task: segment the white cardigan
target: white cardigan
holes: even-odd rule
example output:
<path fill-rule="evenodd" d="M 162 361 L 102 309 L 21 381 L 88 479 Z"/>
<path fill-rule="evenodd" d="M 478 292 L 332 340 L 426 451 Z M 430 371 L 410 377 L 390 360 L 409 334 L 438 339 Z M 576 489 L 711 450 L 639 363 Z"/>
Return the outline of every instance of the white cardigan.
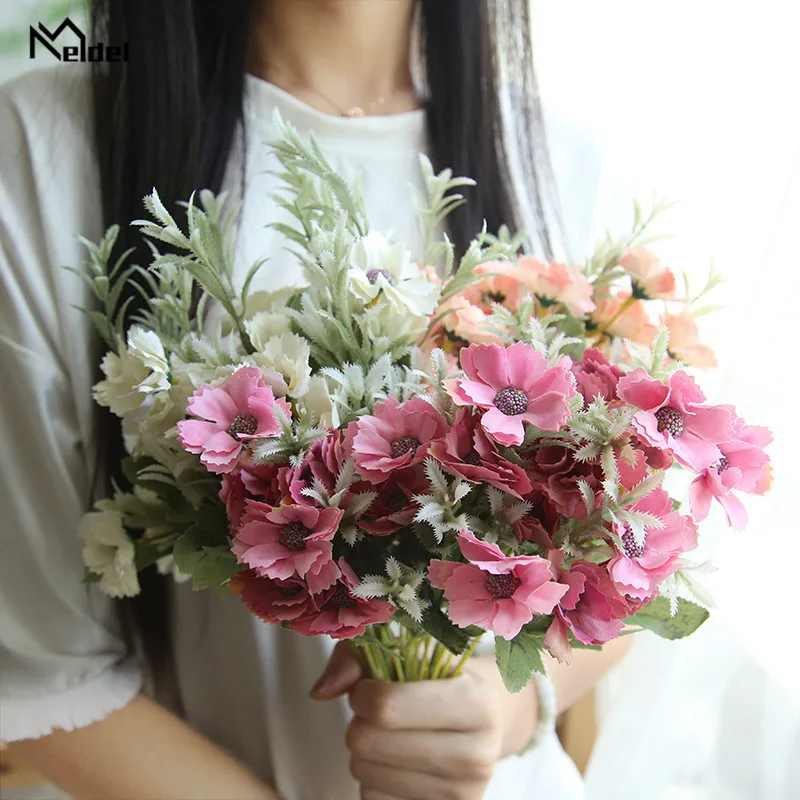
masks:
<path fill-rule="evenodd" d="M 62 266 L 82 264 L 85 256 L 76 234 L 95 240 L 102 234 L 97 170 L 92 149 L 87 72 L 77 64 L 27 74 L 0 88 L 0 434 L 0 604 L 1 688 L 0 740 L 14 740 L 87 725 L 128 703 L 142 687 L 139 666 L 126 655 L 113 602 L 82 582 L 81 544 L 76 534 L 77 522 L 90 504 L 99 447 L 91 389 L 99 352 L 91 330 L 75 307 L 87 304 L 85 285 Z M 247 763 L 288 800 L 345 800 L 358 795 L 348 772 L 343 737 L 349 713 L 345 702 L 315 704 L 306 694 L 322 669 L 332 644 L 323 638 L 308 639 L 264 624 L 249 615 L 237 599 L 177 586 L 172 624 L 180 698 L 189 723 Z M 256 288 L 299 285 L 303 277 L 274 230 L 263 227 L 281 214 L 269 196 L 276 186 L 263 140 L 273 135 L 272 112 L 275 107 L 302 132 L 313 128 L 329 159 L 349 179 L 361 171 L 366 204 L 373 227 L 392 230 L 414 250 L 418 244 L 408 183 L 420 185 L 416 154 L 426 148 L 424 112 L 350 119 L 324 115 L 272 85 L 248 75 L 246 103 L 248 166 L 238 257 L 242 268 L 264 254 L 271 256 Z M 572 252 L 583 258 L 592 232 L 601 162 L 590 141 L 550 119 L 549 141 Z M 533 753 L 501 762 L 486 798 L 576 798 L 582 796 L 579 776 L 553 736 Z"/>

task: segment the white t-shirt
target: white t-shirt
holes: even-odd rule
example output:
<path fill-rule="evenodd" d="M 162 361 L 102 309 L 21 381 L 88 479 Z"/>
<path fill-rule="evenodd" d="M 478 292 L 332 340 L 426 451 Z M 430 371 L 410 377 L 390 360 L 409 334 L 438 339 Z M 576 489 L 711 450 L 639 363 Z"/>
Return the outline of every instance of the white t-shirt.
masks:
<path fill-rule="evenodd" d="M 100 450 L 91 390 L 100 353 L 91 328 L 75 307 L 88 305 L 87 288 L 64 265 L 78 266 L 86 259 L 77 234 L 96 240 L 102 235 L 99 182 L 92 146 L 87 72 L 77 64 L 30 73 L 0 88 L 0 391 L 2 395 L 0 471 L 0 642 L 2 649 L 0 741 L 39 737 L 58 727 L 69 730 L 98 720 L 129 702 L 141 688 L 141 670 L 126 654 L 113 601 L 81 583 L 83 569 L 77 523 L 90 504 Z M 344 736 L 349 714 L 345 700 L 319 704 L 307 695 L 326 662 L 332 643 L 321 637 L 307 639 L 250 617 L 238 599 L 176 586 L 172 627 L 180 700 L 186 718 L 194 727 L 237 756 L 289 800 L 356 800 L 357 787 L 348 773 Z M 268 83 L 248 75 L 246 105 L 248 163 L 238 255 L 240 271 L 264 254 L 270 258 L 254 289 L 299 285 L 303 275 L 276 232 L 264 225 L 283 216 L 269 195 L 278 187 L 263 140 L 274 137 L 273 108 L 303 133 L 313 129 L 332 165 L 350 180 L 360 171 L 367 210 L 374 229 L 390 229 L 414 250 L 419 250 L 409 183 L 421 186 L 416 154 L 426 148 L 424 111 L 351 119 L 324 115 Z M 573 253 L 584 253 L 592 230 L 601 163 L 590 142 L 550 120 L 549 142 Z M 554 735 L 530 753 L 501 762 L 485 798 L 554 799 L 582 797 L 581 780 Z"/>

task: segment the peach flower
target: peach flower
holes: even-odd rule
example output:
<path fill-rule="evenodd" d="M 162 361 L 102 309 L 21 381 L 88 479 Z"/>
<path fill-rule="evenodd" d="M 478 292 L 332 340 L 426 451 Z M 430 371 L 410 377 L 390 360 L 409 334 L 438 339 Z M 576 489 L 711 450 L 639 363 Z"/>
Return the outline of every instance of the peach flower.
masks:
<path fill-rule="evenodd" d="M 650 251 L 642 247 L 629 248 L 620 261 L 620 265 L 624 268 L 631 278 L 634 296 L 641 299 L 675 299 L 676 284 L 674 275 L 670 269 L 662 266 L 658 257 Z"/>
<path fill-rule="evenodd" d="M 595 305 L 592 299 L 592 286 L 579 268 L 557 262 L 546 264 L 530 257 L 521 257 L 519 261 L 520 278 L 526 285 L 529 290 L 541 298 L 564 305 L 571 314 L 577 317 L 583 316 L 595 310 Z"/>
<path fill-rule="evenodd" d="M 670 332 L 669 349 L 675 356 L 688 365 L 703 369 L 709 369 L 717 366 L 717 360 L 711 348 L 701 343 L 697 324 L 691 313 L 683 311 L 676 314 L 665 313 L 661 319 L 662 324 L 666 325 Z"/>
<path fill-rule="evenodd" d="M 592 316 L 592 320 L 601 331 L 642 344 L 651 345 L 656 337 L 658 329 L 651 321 L 647 313 L 644 303 L 640 300 L 631 298 L 631 294 L 626 292 L 620 292 L 615 296 L 606 297 L 599 303 L 595 312 Z"/>

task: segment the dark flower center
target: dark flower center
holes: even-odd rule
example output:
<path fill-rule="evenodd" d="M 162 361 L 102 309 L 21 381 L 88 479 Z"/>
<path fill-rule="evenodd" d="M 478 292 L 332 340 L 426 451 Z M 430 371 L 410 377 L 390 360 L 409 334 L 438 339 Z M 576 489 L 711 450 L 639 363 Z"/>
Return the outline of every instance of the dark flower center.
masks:
<path fill-rule="evenodd" d="M 521 583 L 521 579 L 510 573 L 496 575 L 494 574 L 488 574 L 485 579 L 485 588 L 495 599 L 504 599 L 512 597 L 514 593 Z"/>
<path fill-rule="evenodd" d="M 494 406 L 503 413 L 508 416 L 514 416 L 524 413 L 528 407 L 528 398 L 525 392 L 519 388 L 509 387 L 498 392 L 494 399 Z"/>
<path fill-rule="evenodd" d="M 416 438 L 406 436 L 394 440 L 391 444 L 391 458 L 399 458 L 416 449 L 419 448 L 421 443 Z"/>
<path fill-rule="evenodd" d="M 357 606 L 357 600 L 350 595 L 348 588 L 339 583 L 324 605 L 324 609 L 330 609 L 351 608 Z"/>
<path fill-rule="evenodd" d="M 626 525 L 624 529 L 624 532 L 621 538 L 625 555 L 631 559 L 635 559 L 641 557 L 644 551 L 644 542 L 640 546 L 636 543 L 634 535 L 630 526 Z"/>
<path fill-rule="evenodd" d="M 463 462 L 470 465 L 479 466 L 483 463 L 480 456 L 476 451 L 473 450 L 463 458 Z"/>
<path fill-rule="evenodd" d="M 298 552 L 304 550 L 306 546 L 305 538 L 312 532 L 299 521 L 294 521 L 284 526 L 279 537 L 279 542 L 290 551 Z"/>
<path fill-rule="evenodd" d="M 484 301 L 488 301 L 497 303 L 502 304 L 506 298 L 505 294 L 499 291 L 491 291 L 483 294 Z"/>
<path fill-rule="evenodd" d="M 730 467 L 729 460 L 724 455 L 716 465 L 716 470 L 718 474 L 722 473 Z"/>
<path fill-rule="evenodd" d="M 657 428 L 659 432 L 667 431 L 675 438 L 681 436 L 684 431 L 684 415 L 676 409 L 668 406 L 664 406 L 654 413 L 658 424 Z"/>
<path fill-rule="evenodd" d="M 256 417 L 252 415 L 239 414 L 233 418 L 227 432 L 230 436 L 237 440 L 239 439 L 239 435 L 247 435 L 251 436 L 255 434 L 258 426 L 258 422 Z"/>
<path fill-rule="evenodd" d="M 379 276 L 383 276 L 388 283 L 393 286 L 396 282 L 392 273 L 385 269 L 372 268 L 366 273 L 368 281 L 374 285 L 377 281 Z"/>
<path fill-rule="evenodd" d="M 404 493 L 398 491 L 388 497 L 386 501 L 386 506 L 391 512 L 395 513 L 405 509 L 408 504 L 408 499 Z"/>

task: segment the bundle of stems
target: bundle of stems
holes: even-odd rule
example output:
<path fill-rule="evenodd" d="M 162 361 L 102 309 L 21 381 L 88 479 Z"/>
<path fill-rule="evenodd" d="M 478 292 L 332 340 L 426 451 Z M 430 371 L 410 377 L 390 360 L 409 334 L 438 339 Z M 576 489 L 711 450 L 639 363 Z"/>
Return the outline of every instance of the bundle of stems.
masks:
<path fill-rule="evenodd" d="M 390 624 L 371 625 L 368 634 L 356 645 L 357 651 L 370 677 L 383 681 L 401 682 L 444 679 L 458 676 L 476 649 L 478 638 L 471 639 L 467 648 L 458 656 L 428 634 L 416 635 L 402 625 L 395 628 Z"/>

